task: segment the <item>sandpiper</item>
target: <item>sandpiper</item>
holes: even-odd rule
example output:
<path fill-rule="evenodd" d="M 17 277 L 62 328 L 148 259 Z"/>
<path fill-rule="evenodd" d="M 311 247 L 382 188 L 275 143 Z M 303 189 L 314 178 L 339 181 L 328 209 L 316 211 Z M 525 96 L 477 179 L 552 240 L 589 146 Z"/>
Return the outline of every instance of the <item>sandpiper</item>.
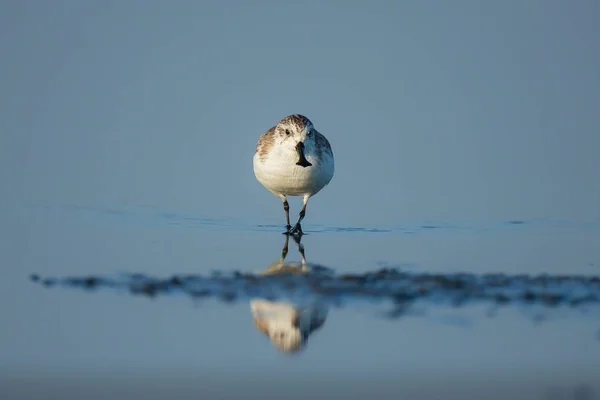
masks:
<path fill-rule="evenodd" d="M 308 200 L 326 186 L 331 180 L 334 174 L 334 157 L 329 141 L 315 129 L 312 122 L 305 116 L 298 114 L 293 114 L 282 119 L 259 138 L 253 160 L 254 173 L 258 181 L 276 196 L 282 200 L 286 218 L 286 234 L 302 234 L 301 223 L 305 215 Z M 290 225 L 288 196 L 303 196 L 303 205 L 296 223 L 293 227 Z"/>

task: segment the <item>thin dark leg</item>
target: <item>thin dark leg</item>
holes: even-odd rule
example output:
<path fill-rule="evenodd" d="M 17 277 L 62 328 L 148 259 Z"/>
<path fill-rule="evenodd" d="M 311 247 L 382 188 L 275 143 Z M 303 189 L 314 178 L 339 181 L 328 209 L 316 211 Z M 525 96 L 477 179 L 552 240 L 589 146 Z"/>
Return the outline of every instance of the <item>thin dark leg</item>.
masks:
<path fill-rule="evenodd" d="M 283 202 L 283 206 L 286 216 L 286 232 L 283 233 L 287 233 L 289 232 L 291 227 L 290 223 L 289 210 L 289 204 L 287 200 L 286 198 Z"/>
<path fill-rule="evenodd" d="M 304 204 L 299 214 L 299 216 L 298 220 L 295 225 L 290 232 L 292 234 L 298 234 L 302 235 L 303 234 L 301 226 L 301 221 L 304 219 L 306 211 L 306 207 L 307 203 L 304 203 Z"/>

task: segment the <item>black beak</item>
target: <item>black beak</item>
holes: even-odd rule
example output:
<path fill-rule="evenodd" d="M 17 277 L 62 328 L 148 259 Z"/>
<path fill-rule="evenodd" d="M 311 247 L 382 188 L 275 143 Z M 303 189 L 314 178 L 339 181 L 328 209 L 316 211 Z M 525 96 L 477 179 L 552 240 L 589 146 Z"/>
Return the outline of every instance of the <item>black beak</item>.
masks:
<path fill-rule="evenodd" d="M 298 142 L 296 146 L 296 150 L 299 158 L 298 162 L 295 164 L 303 167 L 308 167 L 313 165 L 305 158 L 304 151 L 304 142 Z"/>

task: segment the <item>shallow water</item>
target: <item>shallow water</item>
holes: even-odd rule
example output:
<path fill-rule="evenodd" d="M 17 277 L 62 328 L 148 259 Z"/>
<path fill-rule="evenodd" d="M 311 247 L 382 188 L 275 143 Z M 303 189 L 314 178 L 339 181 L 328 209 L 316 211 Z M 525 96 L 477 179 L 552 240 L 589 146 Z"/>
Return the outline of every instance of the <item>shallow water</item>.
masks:
<path fill-rule="evenodd" d="M 71 205 L 60 207 L 15 207 L 7 223 L 29 222 L 28 234 L 16 237 L 34 251 L 20 252 L 7 246 L 3 259 L 14 261 L 5 265 L 1 296 L 3 320 L 1 370 L 3 399 L 39 396 L 49 390 L 62 398 L 89 398 L 134 397 L 159 398 L 170 395 L 180 398 L 215 397 L 232 398 L 317 396 L 323 393 L 339 398 L 399 398 L 444 398 L 448 396 L 507 398 L 595 398 L 600 391 L 596 374 L 600 367 L 600 280 L 600 221 L 501 221 L 494 223 L 427 222 L 393 226 L 332 227 L 306 223 L 300 243 L 281 234 L 281 227 L 173 213 L 147 208 L 105 210 Z M 281 351 L 262 330 L 268 324 L 297 328 L 306 335 L 294 353 Z M 280 260 L 287 240 L 286 261 Z"/>
<path fill-rule="evenodd" d="M 276 2 L 132 1 L 102 2 L 57 0 L 52 2 L 3 1 L 0 6 L 0 264 L 0 399 L 308 398 L 413 399 L 599 399 L 600 334 L 598 279 L 600 275 L 599 152 L 600 101 L 599 2 L 435 2 L 412 1 Z M 257 138 L 281 118 L 297 111 L 306 115 L 333 146 L 336 173 L 330 185 L 309 202 L 302 241 L 306 263 L 293 239 L 283 263 L 282 204 L 256 181 L 251 166 Z M 297 215 L 301 199 L 290 199 L 291 212 Z"/>

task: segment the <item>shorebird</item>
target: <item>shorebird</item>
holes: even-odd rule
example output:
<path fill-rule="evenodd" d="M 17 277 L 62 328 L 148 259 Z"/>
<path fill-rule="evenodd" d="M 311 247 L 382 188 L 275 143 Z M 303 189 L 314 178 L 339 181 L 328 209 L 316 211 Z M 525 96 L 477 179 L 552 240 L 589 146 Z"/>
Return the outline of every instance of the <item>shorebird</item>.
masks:
<path fill-rule="evenodd" d="M 308 200 L 326 186 L 331 180 L 334 174 L 334 157 L 329 141 L 315 129 L 312 122 L 305 116 L 298 114 L 292 114 L 282 119 L 259 138 L 253 160 L 254 174 L 259 182 L 282 201 L 286 217 L 286 235 L 303 234 L 301 224 L 305 216 Z M 288 196 L 301 196 L 303 200 L 303 205 L 296 223 L 293 227 L 290 225 Z"/>

